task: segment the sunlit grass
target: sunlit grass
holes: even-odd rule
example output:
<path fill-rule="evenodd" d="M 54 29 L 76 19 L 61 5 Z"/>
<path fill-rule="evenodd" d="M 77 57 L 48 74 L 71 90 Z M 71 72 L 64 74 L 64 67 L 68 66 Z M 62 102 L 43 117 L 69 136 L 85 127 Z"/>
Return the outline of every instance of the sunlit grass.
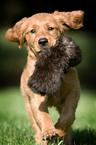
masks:
<path fill-rule="evenodd" d="M 8 89 L 0 90 L 0 145 L 36 145 L 36 143 L 33 137 L 34 136 L 34 132 L 26 110 L 24 101 L 18 88 L 10 88 Z M 74 145 L 84 145 L 82 144 L 91 145 L 95 145 L 96 143 L 95 139 L 96 137 L 96 93 L 94 92 L 86 91 L 82 91 L 81 96 L 76 113 L 76 119 L 72 127 L 72 133 Z M 50 107 L 49 111 L 53 121 L 55 123 L 59 116 L 59 115 L 53 106 L 52 110 Z M 51 145 L 51 143 L 48 144 Z"/>
<path fill-rule="evenodd" d="M 92 129 L 96 129 L 96 124 L 94 123 L 96 120 L 96 93 L 91 91 L 91 92 L 89 91 L 85 92 L 87 91 L 83 91 L 81 94 L 81 98 L 79 102 L 76 114 L 77 118 L 73 126 L 73 128 L 81 128 L 79 129 L 83 128 L 82 129 L 87 127 L 91 129 L 94 128 Z"/>

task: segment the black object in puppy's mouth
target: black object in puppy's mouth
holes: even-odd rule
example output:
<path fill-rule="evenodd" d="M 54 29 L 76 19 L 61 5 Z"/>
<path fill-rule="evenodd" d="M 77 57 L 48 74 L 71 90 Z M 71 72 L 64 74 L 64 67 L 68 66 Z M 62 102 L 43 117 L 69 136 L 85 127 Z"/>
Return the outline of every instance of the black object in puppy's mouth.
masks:
<path fill-rule="evenodd" d="M 64 79 L 64 74 L 67 70 L 69 68 L 75 66 L 79 63 L 80 63 L 82 57 L 80 48 L 79 47 L 74 41 L 71 37 L 64 35 L 60 35 L 62 36 L 58 37 L 55 45 L 49 48 L 48 47 L 43 49 L 44 50 L 40 51 L 37 57 L 37 60 L 35 65 L 35 69 L 33 73 L 30 77 L 28 81 L 28 85 L 34 93 L 40 94 L 43 95 L 55 95 L 57 94 Z"/>

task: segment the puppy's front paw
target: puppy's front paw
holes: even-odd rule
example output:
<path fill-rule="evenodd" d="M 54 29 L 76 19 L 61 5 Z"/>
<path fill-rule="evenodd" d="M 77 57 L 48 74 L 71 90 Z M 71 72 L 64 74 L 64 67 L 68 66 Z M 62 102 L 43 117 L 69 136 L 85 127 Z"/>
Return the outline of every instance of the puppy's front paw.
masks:
<path fill-rule="evenodd" d="M 42 134 L 42 140 L 51 140 L 58 135 L 55 129 L 48 129 L 50 130 L 45 130 Z"/>

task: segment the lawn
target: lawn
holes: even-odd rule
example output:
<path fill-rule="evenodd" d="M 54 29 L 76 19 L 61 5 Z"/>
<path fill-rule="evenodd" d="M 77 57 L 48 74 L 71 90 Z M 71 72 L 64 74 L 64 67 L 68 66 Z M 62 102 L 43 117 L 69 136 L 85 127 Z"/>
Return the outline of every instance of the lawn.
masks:
<path fill-rule="evenodd" d="M 37 145 L 33 137 L 34 136 L 34 132 L 26 110 L 24 101 L 20 93 L 20 92 L 19 88 L 9 88 L 1 90 L 0 91 L 0 145 Z M 72 127 L 72 137 L 73 139 L 74 145 L 96 145 L 96 92 L 86 91 L 83 90 L 81 94 L 81 98 L 76 112 L 76 119 Z M 59 116 L 55 109 L 56 108 L 49 108 L 49 111 L 53 121 L 55 123 Z"/>

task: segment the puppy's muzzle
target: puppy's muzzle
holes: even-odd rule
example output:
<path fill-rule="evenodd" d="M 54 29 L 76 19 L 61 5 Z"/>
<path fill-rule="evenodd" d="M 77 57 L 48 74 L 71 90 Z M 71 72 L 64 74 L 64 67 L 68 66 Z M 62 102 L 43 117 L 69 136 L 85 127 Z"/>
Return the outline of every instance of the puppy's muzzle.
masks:
<path fill-rule="evenodd" d="M 38 40 L 38 44 L 40 45 L 40 47 L 46 46 L 48 43 L 48 39 L 46 38 L 41 38 Z"/>

